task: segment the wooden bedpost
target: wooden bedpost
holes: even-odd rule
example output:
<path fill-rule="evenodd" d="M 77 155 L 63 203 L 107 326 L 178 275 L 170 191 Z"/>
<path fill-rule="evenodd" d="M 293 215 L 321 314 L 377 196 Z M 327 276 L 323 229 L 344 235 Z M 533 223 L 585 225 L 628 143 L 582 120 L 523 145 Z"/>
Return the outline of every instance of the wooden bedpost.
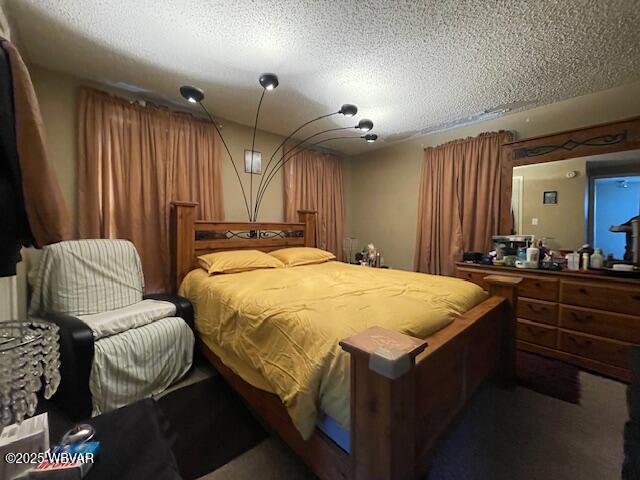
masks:
<path fill-rule="evenodd" d="M 189 202 L 173 201 L 171 205 L 170 227 L 171 231 L 170 246 L 172 259 L 171 264 L 171 277 L 173 292 L 177 292 L 181 282 L 185 275 L 191 270 L 193 260 L 195 235 L 194 226 L 197 203 Z"/>
<path fill-rule="evenodd" d="M 299 222 L 305 224 L 305 246 L 310 247 L 316 247 L 316 216 L 317 212 L 310 210 L 298 210 L 298 214 Z"/>
<path fill-rule="evenodd" d="M 372 327 L 339 343 L 351 356 L 351 453 L 354 480 L 400 480 L 415 478 L 415 423 L 415 357 L 428 346 L 425 341 L 379 327 Z"/>
<path fill-rule="evenodd" d="M 522 280 L 520 277 L 495 275 L 489 275 L 484 278 L 489 290 L 489 295 L 506 298 L 509 305 L 509 310 L 504 319 L 505 322 L 504 329 L 505 334 L 502 340 L 502 356 L 501 369 L 500 374 L 507 385 L 514 386 L 516 382 L 516 334 L 517 322 L 516 318 L 517 314 L 517 289 Z"/>

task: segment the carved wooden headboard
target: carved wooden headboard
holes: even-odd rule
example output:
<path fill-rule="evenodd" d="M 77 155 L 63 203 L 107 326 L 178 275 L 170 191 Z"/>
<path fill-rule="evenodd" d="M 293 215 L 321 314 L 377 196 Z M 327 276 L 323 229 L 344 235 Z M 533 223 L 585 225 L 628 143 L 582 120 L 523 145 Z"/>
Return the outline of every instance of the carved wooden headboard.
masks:
<path fill-rule="evenodd" d="M 273 222 L 232 222 L 202 221 L 195 218 L 197 203 L 185 202 L 171 202 L 171 276 L 173 283 L 173 290 L 176 291 L 185 275 L 193 269 L 198 267 L 197 257 L 204 254 L 219 251 L 249 249 L 261 250 L 266 252 L 286 247 L 305 246 L 316 247 L 315 231 L 316 211 L 298 210 L 299 223 Z"/>

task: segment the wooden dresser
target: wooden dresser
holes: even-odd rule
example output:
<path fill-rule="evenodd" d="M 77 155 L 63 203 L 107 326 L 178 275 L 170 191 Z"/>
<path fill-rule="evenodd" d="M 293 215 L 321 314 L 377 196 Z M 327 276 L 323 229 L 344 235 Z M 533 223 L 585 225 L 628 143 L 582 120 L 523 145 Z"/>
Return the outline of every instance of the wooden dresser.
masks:
<path fill-rule="evenodd" d="M 541 354 L 571 363 L 584 368 L 627 382 L 632 378 L 627 359 L 628 347 L 632 344 L 640 344 L 640 280 L 618 278 L 598 273 L 582 272 L 555 272 L 469 264 L 458 262 L 456 268 L 458 277 L 471 281 L 485 288 L 483 279 L 486 275 L 498 273 L 518 276 L 524 278 L 519 288 L 518 307 L 517 345 L 519 349 Z"/>

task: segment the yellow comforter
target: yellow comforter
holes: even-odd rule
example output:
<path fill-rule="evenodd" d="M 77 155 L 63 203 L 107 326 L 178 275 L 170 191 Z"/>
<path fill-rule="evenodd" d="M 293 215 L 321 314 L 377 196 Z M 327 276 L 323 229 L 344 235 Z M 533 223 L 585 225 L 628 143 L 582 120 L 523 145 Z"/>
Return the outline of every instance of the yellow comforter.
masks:
<path fill-rule="evenodd" d="M 424 338 L 444 327 L 485 298 L 482 290 L 476 285 L 454 278 L 391 270 L 368 268 L 336 262 L 322 264 L 209 276 L 202 268 L 190 272 L 181 285 L 180 293 L 194 304 L 197 330 L 205 343 L 230 368 L 250 384 L 278 395 L 284 403 L 295 425 L 305 439 L 312 434 L 318 419 L 318 412 L 323 411 L 345 427 L 349 427 L 349 357 L 338 344 L 340 340 L 372 326 L 381 326 L 417 337 Z"/>

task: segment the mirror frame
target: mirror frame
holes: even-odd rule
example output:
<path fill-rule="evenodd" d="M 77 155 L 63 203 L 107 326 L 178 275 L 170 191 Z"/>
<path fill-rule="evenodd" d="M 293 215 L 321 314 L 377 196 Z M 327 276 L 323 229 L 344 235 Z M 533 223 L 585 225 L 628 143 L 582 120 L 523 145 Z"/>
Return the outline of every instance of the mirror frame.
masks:
<path fill-rule="evenodd" d="M 604 154 L 623 151 L 640 149 L 640 116 L 627 119 L 608 123 L 510 142 L 503 145 L 501 151 L 501 175 L 500 216 L 498 230 L 501 235 L 511 234 L 512 229 L 511 198 L 513 167 Z"/>

